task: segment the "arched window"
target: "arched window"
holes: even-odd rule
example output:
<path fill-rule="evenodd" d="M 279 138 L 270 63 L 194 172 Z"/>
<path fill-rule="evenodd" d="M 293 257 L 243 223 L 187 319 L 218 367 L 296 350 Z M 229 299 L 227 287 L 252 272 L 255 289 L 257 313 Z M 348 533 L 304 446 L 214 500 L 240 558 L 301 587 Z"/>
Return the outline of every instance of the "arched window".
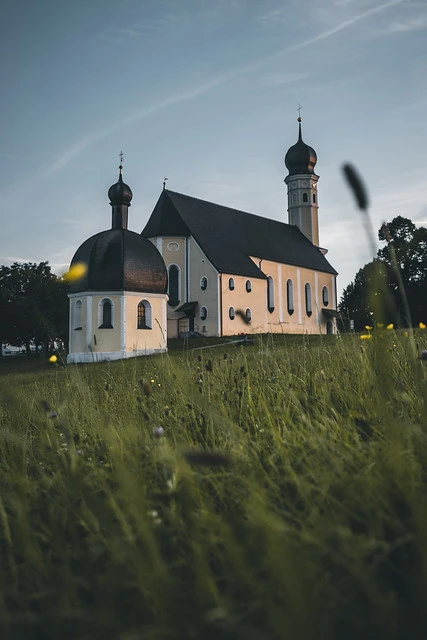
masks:
<path fill-rule="evenodd" d="M 328 289 L 325 285 L 322 289 L 322 298 L 324 306 L 328 306 L 329 302 L 329 294 Z"/>
<path fill-rule="evenodd" d="M 294 308 L 294 296 L 293 283 L 291 279 L 287 279 L 287 310 L 290 316 L 294 313 L 295 306 Z"/>
<path fill-rule="evenodd" d="M 294 192 L 292 195 L 292 203 L 293 205 L 297 204 L 297 194 Z"/>
<path fill-rule="evenodd" d="M 249 323 L 251 321 L 252 317 L 252 313 L 250 308 L 247 308 L 245 312 L 246 319 Z"/>
<path fill-rule="evenodd" d="M 308 201 L 308 195 L 305 191 L 303 194 L 303 203 L 307 203 Z"/>
<path fill-rule="evenodd" d="M 314 192 L 312 196 L 313 203 L 316 203 L 316 195 Z"/>
<path fill-rule="evenodd" d="M 274 294 L 274 283 L 273 279 L 270 275 L 267 279 L 267 307 L 269 312 L 271 313 L 273 312 L 275 307 Z"/>
<path fill-rule="evenodd" d="M 75 304 L 74 311 L 74 329 L 77 330 L 81 330 L 82 328 L 82 302 L 81 300 L 77 300 Z"/>
<path fill-rule="evenodd" d="M 207 289 L 208 285 L 208 280 L 205 276 L 201 278 L 200 284 L 201 290 L 205 291 Z"/>
<path fill-rule="evenodd" d="M 229 288 L 231 291 L 234 290 L 235 286 L 235 283 L 233 278 L 229 278 L 229 283 L 228 281 Z"/>
<path fill-rule="evenodd" d="M 247 280 L 246 283 L 246 290 L 247 292 L 251 292 L 252 290 L 252 285 L 250 280 Z"/>
<path fill-rule="evenodd" d="M 204 321 L 207 319 L 208 315 L 208 311 L 206 307 L 204 306 L 203 305 L 200 309 L 200 318 L 203 322 Z"/>
<path fill-rule="evenodd" d="M 180 271 L 178 266 L 174 265 L 170 265 L 168 271 L 168 294 L 169 298 L 168 302 L 169 306 L 174 307 L 178 305 L 180 300 L 179 297 L 179 277 Z"/>
<path fill-rule="evenodd" d="M 235 318 L 235 311 L 234 307 L 230 307 L 229 310 L 229 318 L 232 320 L 236 319 Z"/>
<path fill-rule="evenodd" d="M 152 329 L 152 309 L 150 304 L 147 300 L 143 300 L 139 302 L 137 309 L 137 329 Z"/>
<path fill-rule="evenodd" d="M 98 311 L 98 329 L 109 329 L 113 328 L 113 311 L 112 302 L 109 298 L 105 298 L 100 301 Z"/>
<path fill-rule="evenodd" d="M 312 304 L 311 287 L 309 283 L 306 283 L 305 288 L 305 292 L 306 312 L 309 318 L 312 314 Z"/>

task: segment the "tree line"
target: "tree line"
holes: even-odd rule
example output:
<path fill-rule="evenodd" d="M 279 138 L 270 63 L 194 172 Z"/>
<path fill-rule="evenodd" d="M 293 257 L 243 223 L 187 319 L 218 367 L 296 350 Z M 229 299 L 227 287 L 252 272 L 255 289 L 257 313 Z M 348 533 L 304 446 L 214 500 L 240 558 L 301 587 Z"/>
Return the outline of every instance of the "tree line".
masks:
<path fill-rule="evenodd" d="M 10 266 L 0 266 L 0 344 L 8 344 L 18 347 L 24 347 L 27 354 L 30 354 L 32 345 L 37 350 L 41 347 L 47 352 L 52 350 L 54 344 L 59 342 L 66 343 L 68 338 L 68 300 L 67 295 L 68 285 L 64 280 L 53 274 L 47 261 L 39 263 L 15 263 Z"/>
<path fill-rule="evenodd" d="M 417 326 L 421 323 L 427 323 L 427 227 L 417 227 L 409 218 L 397 216 L 390 222 L 382 225 L 378 232 L 379 240 L 387 242 L 385 246 L 378 250 L 376 258 L 359 270 L 354 279 L 345 289 L 338 307 L 341 317 L 341 330 L 350 329 L 350 320 L 354 320 L 354 331 L 361 331 L 367 326 L 392 323 L 397 327 Z"/>

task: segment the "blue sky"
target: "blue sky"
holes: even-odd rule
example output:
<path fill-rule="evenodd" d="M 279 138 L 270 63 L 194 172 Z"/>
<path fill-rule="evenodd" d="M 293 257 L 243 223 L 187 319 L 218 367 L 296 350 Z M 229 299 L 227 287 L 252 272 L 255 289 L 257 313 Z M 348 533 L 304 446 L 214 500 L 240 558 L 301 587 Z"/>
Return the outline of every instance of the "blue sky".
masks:
<path fill-rule="evenodd" d="M 160 194 L 164 175 L 169 189 L 287 222 L 284 154 L 297 138 L 297 106 L 302 104 L 303 138 L 318 154 L 320 243 L 329 249 L 328 259 L 339 272 L 339 291 L 353 279 L 357 270 L 372 258 L 360 216 L 342 179 L 341 166 L 346 160 L 355 164 L 368 182 L 374 228 L 400 214 L 411 218 L 414 222 L 427 225 L 427 182 L 424 165 L 427 146 L 427 0 L 141 0 L 16 0 L 4 6 L 0 28 L 2 91 L 0 198 L 3 211 L 0 244 L 0 263 L 48 260 L 56 274 L 65 271 L 77 247 L 89 236 L 111 226 L 111 211 L 107 196 L 108 187 L 117 179 L 120 149 L 125 152 L 124 177 L 135 193 L 129 216 L 129 229 L 141 232 Z"/>

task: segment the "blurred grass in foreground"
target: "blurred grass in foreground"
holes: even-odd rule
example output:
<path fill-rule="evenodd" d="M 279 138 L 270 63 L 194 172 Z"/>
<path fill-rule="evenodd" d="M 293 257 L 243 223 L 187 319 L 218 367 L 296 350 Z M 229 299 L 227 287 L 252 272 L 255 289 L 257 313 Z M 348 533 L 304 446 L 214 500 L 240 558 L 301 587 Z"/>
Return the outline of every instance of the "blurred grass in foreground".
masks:
<path fill-rule="evenodd" d="M 322 338 L 258 337 L 251 347 L 223 347 L 120 362 L 63 367 L 39 361 L 33 373 L 21 365 L 1 363 L 0 498 L 0 630 L 2 638 L 111 638 L 123 640 L 170 638 L 276 639 L 340 638 L 423 638 L 427 633 L 425 600 L 427 587 L 427 429 L 426 391 L 427 365 L 413 356 L 427 348 L 427 330 L 413 333 L 372 331 L 372 339 L 362 341 L 355 335 Z M 5 374 L 10 365 L 25 369 Z"/>

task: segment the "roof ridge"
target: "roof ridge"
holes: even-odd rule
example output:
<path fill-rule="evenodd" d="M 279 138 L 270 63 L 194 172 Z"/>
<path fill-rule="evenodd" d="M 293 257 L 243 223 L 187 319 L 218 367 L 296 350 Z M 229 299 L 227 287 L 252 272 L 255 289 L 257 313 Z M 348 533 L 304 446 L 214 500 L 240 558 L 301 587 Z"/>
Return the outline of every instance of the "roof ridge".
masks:
<path fill-rule="evenodd" d="M 231 211 L 240 213 L 257 218 L 282 225 L 286 225 L 288 227 L 293 227 L 296 225 L 291 225 L 287 222 L 273 219 L 262 215 L 249 212 L 241 209 L 237 209 L 229 206 L 220 204 L 212 201 L 199 198 L 178 192 L 165 189 L 164 191 L 196 201 L 208 204 L 216 207 L 220 207 Z"/>

